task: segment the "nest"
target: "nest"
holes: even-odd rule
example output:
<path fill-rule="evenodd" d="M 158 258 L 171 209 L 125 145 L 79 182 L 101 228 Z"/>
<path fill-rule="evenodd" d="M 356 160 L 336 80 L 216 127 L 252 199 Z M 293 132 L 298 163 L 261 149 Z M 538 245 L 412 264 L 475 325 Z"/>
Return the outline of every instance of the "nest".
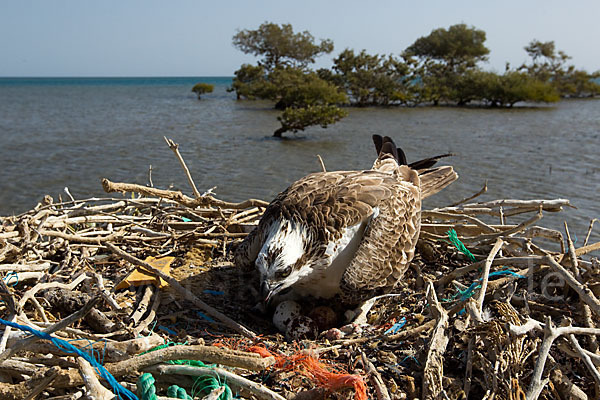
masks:
<path fill-rule="evenodd" d="M 600 354 L 597 338 L 600 312 L 600 263 L 589 254 L 600 249 L 600 243 L 587 244 L 594 221 L 582 246 L 575 249 L 565 223 L 565 234 L 538 225 L 544 213 L 559 211 L 570 204 L 567 200 L 502 200 L 474 203 L 473 196 L 453 206 L 422 211 L 422 227 L 416 255 L 407 274 L 393 293 L 368 301 L 350 324 L 323 331 L 316 337 L 290 343 L 274 327 L 269 316 L 254 310 L 258 296 L 256 273 L 238 270 L 231 262 L 231 249 L 244 238 L 261 217 L 266 203 L 255 199 L 236 204 L 220 201 L 209 193 L 199 194 L 186 168 L 195 197 L 178 192 L 102 180 L 106 192 L 131 192 L 137 195 L 54 202 L 48 195 L 36 208 L 17 216 L 0 218 L 1 317 L 5 326 L 0 342 L 0 399 L 42 398 L 46 399 L 115 398 L 116 388 L 101 374 L 100 364 L 123 388 L 149 399 L 139 377 L 148 372 L 154 375 L 150 387 L 164 398 L 173 382 L 196 398 L 227 398 L 225 383 L 239 398 L 276 399 L 362 398 L 395 399 L 526 399 L 598 398 Z M 85 356 L 65 352 L 61 340 L 79 349 Z M 167 141 L 184 166 L 175 143 Z M 219 384 L 201 386 L 209 376 Z M 178 362 L 174 360 L 196 360 L 204 362 Z"/>

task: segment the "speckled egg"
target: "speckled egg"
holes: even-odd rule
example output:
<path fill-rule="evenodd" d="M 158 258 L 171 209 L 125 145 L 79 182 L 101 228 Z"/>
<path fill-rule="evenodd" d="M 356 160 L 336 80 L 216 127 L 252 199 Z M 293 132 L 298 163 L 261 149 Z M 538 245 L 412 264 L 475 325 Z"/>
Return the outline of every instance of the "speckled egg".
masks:
<path fill-rule="evenodd" d="M 285 332 L 288 325 L 292 319 L 300 314 L 301 308 L 299 304 L 293 301 L 289 300 L 288 301 L 284 301 L 278 304 L 273 315 L 273 323 L 277 328 L 281 332 Z"/>
<path fill-rule="evenodd" d="M 307 339 L 315 339 L 318 334 L 318 329 L 316 324 L 311 318 L 302 315 L 298 315 L 291 320 L 287 326 L 286 335 L 287 340 L 292 341 L 302 340 Z"/>
<path fill-rule="evenodd" d="M 319 331 L 323 331 L 329 329 L 333 327 L 337 324 L 337 315 L 331 307 L 325 306 L 318 306 L 309 311 L 308 315 L 317 325 Z"/>

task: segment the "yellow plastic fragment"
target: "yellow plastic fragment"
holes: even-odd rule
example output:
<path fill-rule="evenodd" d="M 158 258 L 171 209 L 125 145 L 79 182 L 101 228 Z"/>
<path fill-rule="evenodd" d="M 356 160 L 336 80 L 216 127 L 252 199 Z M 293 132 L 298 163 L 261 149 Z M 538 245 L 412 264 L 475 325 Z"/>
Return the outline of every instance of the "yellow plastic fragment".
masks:
<path fill-rule="evenodd" d="M 140 266 L 133 271 L 116 286 L 115 290 L 124 289 L 132 286 L 137 287 L 143 285 L 153 284 L 159 288 L 162 288 L 168 285 L 167 282 L 162 279 L 153 276 L 147 273 L 143 272 Z M 144 261 L 168 275 L 170 274 L 170 267 L 175 258 L 176 257 L 165 257 L 159 258 L 151 257 L 147 257 Z"/>

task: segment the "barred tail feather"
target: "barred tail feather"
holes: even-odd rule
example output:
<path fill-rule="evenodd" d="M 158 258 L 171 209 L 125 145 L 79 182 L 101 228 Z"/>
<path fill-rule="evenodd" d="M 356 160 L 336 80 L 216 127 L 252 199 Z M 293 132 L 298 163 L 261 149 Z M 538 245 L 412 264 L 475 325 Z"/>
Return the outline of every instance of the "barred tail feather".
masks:
<path fill-rule="evenodd" d="M 452 166 L 443 166 L 423 171 L 419 171 L 419 176 L 421 183 L 420 187 L 421 189 L 421 199 L 425 198 L 437 193 L 453 182 L 458 179 L 458 174 L 454 171 Z"/>

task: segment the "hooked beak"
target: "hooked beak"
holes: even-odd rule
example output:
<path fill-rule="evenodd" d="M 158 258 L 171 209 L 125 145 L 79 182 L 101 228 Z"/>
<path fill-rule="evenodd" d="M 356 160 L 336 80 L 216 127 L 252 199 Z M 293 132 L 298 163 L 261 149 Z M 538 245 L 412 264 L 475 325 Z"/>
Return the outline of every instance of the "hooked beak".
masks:
<path fill-rule="evenodd" d="M 268 305 L 272 297 L 275 292 L 274 288 L 272 288 L 266 281 L 261 284 L 261 292 L 263 300 L 264 303 Z"/>
<path fill-rule="evenodd" d="M 267 305 L 269 304 L 272 299 L 274 295 L 281 291 L 283 287 L 283 283 L 278 284 L 273 287 L 268 284 L 266 281 L 262 283 L 261 288 L 261 293 L 263 298 L 263 302 Z"/>

